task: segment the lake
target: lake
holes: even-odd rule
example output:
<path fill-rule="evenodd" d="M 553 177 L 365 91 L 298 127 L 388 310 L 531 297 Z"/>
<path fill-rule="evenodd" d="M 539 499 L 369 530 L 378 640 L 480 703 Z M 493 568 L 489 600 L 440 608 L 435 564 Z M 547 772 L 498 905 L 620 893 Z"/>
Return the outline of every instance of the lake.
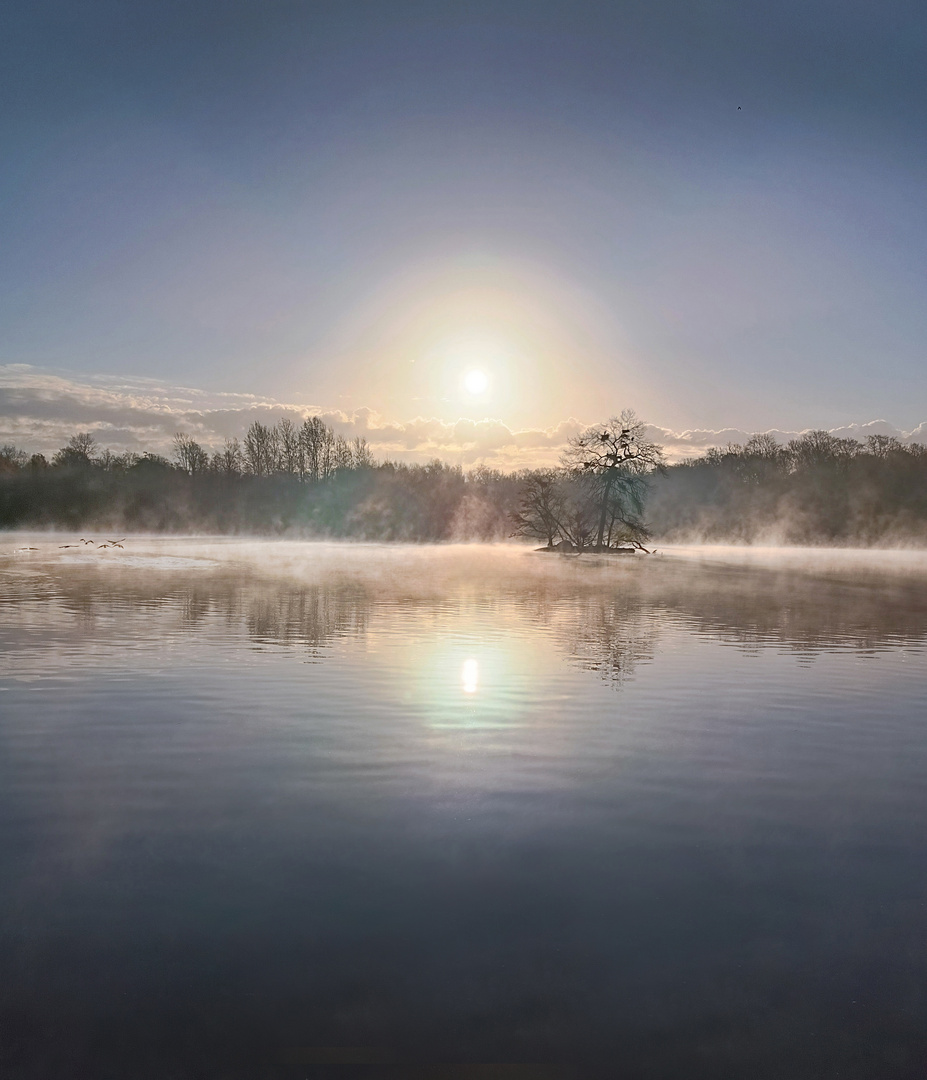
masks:
<path fill-rule="evenodd" d="M 0 535 L 0 1075 L 11 1078 L 466 1077 L 915 1078 L 927 1070 L 927 557 L 923 553 L 682 549 L 623 558 L 551 556 L 516 547 L 398 547 L 136 537 L 104 551 L 66 535 Z"/>

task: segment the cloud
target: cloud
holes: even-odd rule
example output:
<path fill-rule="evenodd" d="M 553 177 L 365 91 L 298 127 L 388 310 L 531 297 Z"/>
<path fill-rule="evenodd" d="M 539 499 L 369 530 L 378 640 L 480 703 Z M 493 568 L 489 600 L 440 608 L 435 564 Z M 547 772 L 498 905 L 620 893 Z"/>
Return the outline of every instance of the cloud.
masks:
<path fill-rule="evenodd" d="M 73 378 L 25 365 L 0 365 L 0 443 L 11 442 L 30 452 L 52 453 L 79 430 L 92 432 L 100 444 L 117 452 L 127 450 L 169 453 L 174 432 L 183 431 L 211 450 L 220 448 L 227 437 L 242 437 L 252 421 L 271 424 L 285 417 L 298 424 L 314 414 L 346 437 L 366 437 L 376 457 L 420 462 L 436 457 L 466 466 L 478 463 L 508 469 L 555 465 L 564 444 L 587 424 L 571 416 L 548 428 L 514 429 L 496 419 L 446 421 L 431 417 L 416 417 L 402 422 L 388 419 L 366 407 L 349 412 L 237 393 L 213 393 L 193 388 L 170 386 L 153 380 L 98 377 Z M 670 461 L 702 454 L 709 447 L 745 442 L 752 433 L 738 428 L 675 431 L 650 424 L 647 437 L 663 445 Z M 907 433 L 882 420 L 832 429 L 836 436 L 863 440 L 870 434 L 892 435 L 904 442 L 927 441 L 927 422 Z M 802 434 L 798 431 L 774 430 L 768 432 L 783 443 Z"/>
<path fill-rule="evenodd" d="M 710 447 L 724 447 L 732 443 L 743 444 L 758 432 L 738 428 L 712 429 L 694 429 L 677 432 L 665 428 L 647 425 L 647 437 L 663 446 L 668 458 L 672 461 L 702 454 Z M 829 429 L 831 434 L 839 438 L 855 439 L 864 443 L 868 436 L 878 434 L 895 437 L 903 443 L 927 442 L 927 423 L 922 423 L 910 431 L 904 431 L 883 420 L 875 420 L 864 423 L 851 424 Z M 768 429 L 764 432 L 783 444 L 804 434 L 809 430 Z"/>

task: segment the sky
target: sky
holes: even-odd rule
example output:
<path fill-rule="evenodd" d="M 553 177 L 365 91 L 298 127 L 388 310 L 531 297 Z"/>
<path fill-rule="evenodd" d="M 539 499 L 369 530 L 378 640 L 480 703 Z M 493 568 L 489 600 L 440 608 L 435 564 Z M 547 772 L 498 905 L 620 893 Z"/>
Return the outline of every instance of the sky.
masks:
<path fill-rule="evenodd" d="M 164 445 L 180 427 L 212 445 L 254 419 L 316 413 L 394 455 L 525 464 L 551 453 L 573 430 L 629 407 L 682 446 L 723 443 L 728 432 L 856 429 L 877 420 L 908 437 L 927 419 L 924 343 L 927 339 L 927 9 L 921 3 L 530 0 L 136 2 L 36 0 L 6 8 L 0 51 L 0 437 L 31 449 L 53 449 L 73 430 L 90 430 L 114 449 Z"/>

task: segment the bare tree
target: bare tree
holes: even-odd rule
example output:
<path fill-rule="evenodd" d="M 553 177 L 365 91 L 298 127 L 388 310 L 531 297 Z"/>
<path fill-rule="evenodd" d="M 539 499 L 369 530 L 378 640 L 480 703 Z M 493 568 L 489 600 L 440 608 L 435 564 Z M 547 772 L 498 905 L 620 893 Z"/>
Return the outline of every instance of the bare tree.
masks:
<path fill-rule="evenodd" d="M 303 471 L 302 464 L 301 444 L 299 432 L 289 418 L 283 418 L 277 427 L 279 443 L 279 464 L 281 471 L 292 476 L 301 476 Z"/>
<path fill-rule="evenodd" d="M 13 444 L 5 444 L 0 447 L 0 473 L 15 473 L 24 468 L 27 462 L 27 455 L 25 451 L 18 448 Z"/>
<path fill-rule="evenodd" d="M 866 442 L 866 451 L 871 455 L 878 458 L 886 458 L 891 454 L 904 453 L 905 447 L 897 437 L 876 434 L 868 436 Z"/>
<path fill-rule="evenodd" d="M 319 473 L 320 479 L 327 479 L 334 475 L 336 466 L 335 461 L 335 435 L 332 429 L 321 423 L 321 432 L 319 446 Z"/>
<path fill-rule="evenodd" d="M 276 428 L 270 428 L 256 421 L 250 425 L 245 437 L 243 453 L 245 464 L 249 472 L 256 476 L 271 476 L 278 469 L 278 453 L 279 439 Z"/>
<path fill-rule="evenodd" d="M 788 443 L 787 451 L 795 468 L 800 469 L 816 468 L 826 464 L 844 464 L 863 448 L 857 440 L 839 438 L 824 430 L 819 429 L 807 432 Z"/>
<path fill-rule="evenodd" d="M 59 467 L 86 467 L 93 464 L 97 449 L 97 442 L 90 432 L 80 432 L 70 438 L 66 446 L 58 450 L 53 458 L 52 464 Z"/>
<path fill-rule="evenodd" d="M 333 470 L 334 433 L 317 415 L 307 419 L 302 425 L 299 435 L 301 450 L 303 456 L 305 475 L 308 480 L 325 480 Z"/>
<path fill-rule="evenodd" d="M 174 455 L 176 463 L 181 470 L 192 476 L 202 472 L 208 468 L 209 460 L 208 454 L 202 446 L 183 432 L 176 432 L 173 439 Z"/>
<path fill-rule="evenodd" d="M 613 533 L 615 524 L 620 523 L 625 535 L 633 539 L 636 532 L 642 538 L 648 533 L 640 517 L 647 486 L 647 474 L 665 469 L 662 447 L 645 439 L 645 426 L 632 410 L 624 410 L 620 415 L 613 417 L 603 425 L 591 427 L 571 439 L 561 458 L 562 465 L 575 475 L 591 476 L 598 507 L 598 522 L 596 532 L 596 549 L 602 551 L 610 519 Z"/>
<path fill-rule="evenodd" d="M 519 506 L 514 515 L 516 534 L 546 539 L 548 548 L 553 548 L 556 539 L 563 536 L 563 522 L 566 516 L 566 506 L 563 492 L 554 471 L 530 473 L 525 481 Z"/>
<path fill-rule="evenodd" d="M 744 446 L 744 452 L 749 455 L 772 462 L 778 462 L 783 456 L 783 447 L 769 432 L 753 434 Z"/>
<path fill-rule="evenodd" d="M 212 464 L 214 471 L 229 476 L 240 476 L 243 470 L 243 456 L 240 441 L 236 438 L 227 438 L 223 449 L 214 454 Z"/>
<path fill-rule="evenodd" d="M 351 445 L 341 434 L 335 437 L 333 456 L 334 460 L 334 469 L 337 471 L 343 471 L 353 469 L 354 461 Z"/>
<path fill-rule="evenodd" d="M 356 436 L 352 442 L 352 450 L 354 466 L 357 469 L 367 469 L 375 467 L 376 463 L 366 439 L 360 436 Z"/>
<path fill-rule="evenodd" d="M 600 510 L 600 487 L 595 476 L 587 472 L 570 477 L 563 487 L 564 495 L 562 516 L 560 520 L 560 531 L 564 538 L 572 547 L 581 552 L 590 547 L 596 534 Z M 601 551 L 601 542 L 598 546 Z"/>

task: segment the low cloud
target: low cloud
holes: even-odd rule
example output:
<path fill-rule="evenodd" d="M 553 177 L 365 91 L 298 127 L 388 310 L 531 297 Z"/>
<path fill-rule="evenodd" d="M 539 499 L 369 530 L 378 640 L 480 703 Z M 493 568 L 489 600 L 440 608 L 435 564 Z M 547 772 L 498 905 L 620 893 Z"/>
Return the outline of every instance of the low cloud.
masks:
<path fill-rule="evenodd" d="M 29 452 L 53 453 L 77 431 L 91 431 L 101 445 L 117 452 L 150 450 L 169 454 L 174 433 L 182 430 L 211 450 L 220 448 L 227 437 L 242 437 L 252 421 L 271 424 L 287 417 L 296 424 L 315 414 L 345 437 L 362 436 L 368 440 L 375 456 L 400 461 L 423 461 L 436 457 L 466 466 L 480 463 L 506 469 L 555 465 L 564 444 L 588 422 L 570 417 L 549 428 L 513 429 L 496 419 L 446 421 L 421 416 L 401 422 L 388 420 L 367 407 L 348 412 L 236 393 L 211 393 L 198 389 L 168 386 L 152 380 L 88 377 L 78 380 L 25 365 L 0 365 L 0 443 L 13 443 Z M 647 437 L 663 445 L 670 461 L 698 455 L 710 447 L 745 442 L 753 432 L 735 428 L 676 431 L 651 425 Z M 883 420 L 832 429 L 834 436 L 864 440 L 870 434 L 891 435 L 904 442 L 927 441 L 927 422 L 906 433 Z M 768 433 L 783 443 L 800 435 L 801 431 L 773 430 Z"/>
<path fill-rule="evenodd" d="M 737 428 L 713 429 L 694 429 L 678 432 L 648 424 L 647 433 L 649 438 L 663 446 L 669 460 L 675 461 L 703 454 L 710 447 L 724 447 L 730 444 L 743 444 L 758 432 Z M 902 443 L 927 442 L 927 422 L 922 423 L 912 430 L 904 431 L 883 420 L 874 420 L 864 423 L 857 423 L 829 429 L 831 435 L 839 438 L 854 439 L 864 443 L 869 435 L 883 435 L 898 438 Z M 764 432 L 783 444 L 804 434 L 809 430 L 768 429 Z"/>

